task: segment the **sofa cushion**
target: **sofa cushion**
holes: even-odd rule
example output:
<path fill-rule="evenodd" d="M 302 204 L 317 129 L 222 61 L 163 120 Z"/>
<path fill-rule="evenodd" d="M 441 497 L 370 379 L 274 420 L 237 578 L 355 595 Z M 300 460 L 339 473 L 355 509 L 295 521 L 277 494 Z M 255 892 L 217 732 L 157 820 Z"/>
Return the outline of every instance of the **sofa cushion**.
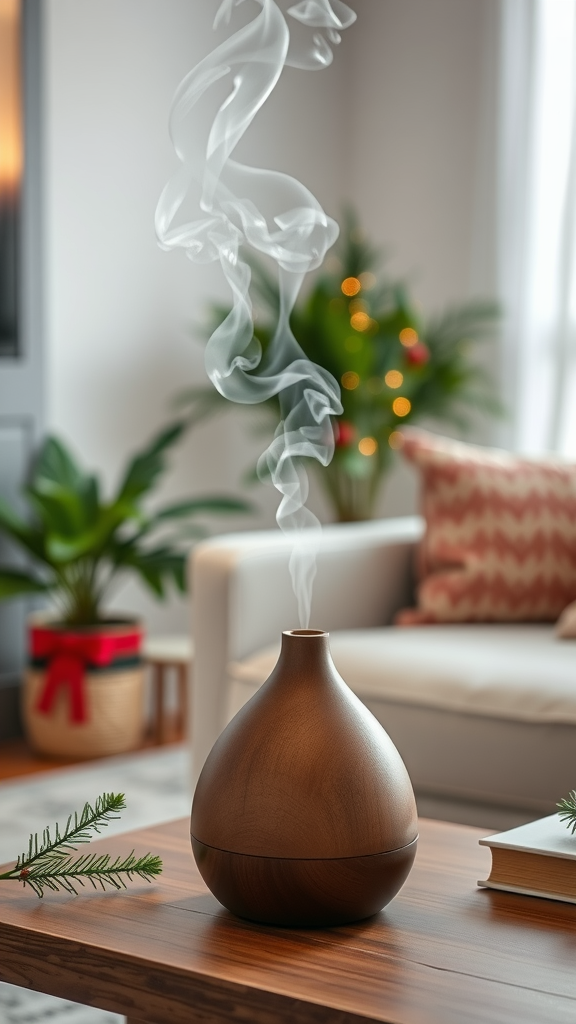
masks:
<path fill-rule="evenodd" d="M 576 466 L 552 460 L 540 461 L 520 457 L 502 450 L 481 448 L 412 428 L 405 431 L 403 454 L 420 470 L 422 478 L 422 509 L 426 522 L 426 533 L 420 549 L 417 609 L 399 614 L 398 622 L 553 621 L 576 596 Z"/>
<path fill-rule="evenodd" d="M 530 625 L 461 624 L 457 625 L 416 626 L 409 630 L 395 627 L 334 632 L 329 639 L 336 668 L 354 692 L 362 699 L 381 698 L 394 702 L 529 722 L 576 723 L 576 650 L 573 644 L 556 639 L 552 625 Z M 273 645 L 240 662 L 231 663 L 228 668 L 230 679 L 254 688 L 266 680 L 277 659 L 280 645 Z"/>

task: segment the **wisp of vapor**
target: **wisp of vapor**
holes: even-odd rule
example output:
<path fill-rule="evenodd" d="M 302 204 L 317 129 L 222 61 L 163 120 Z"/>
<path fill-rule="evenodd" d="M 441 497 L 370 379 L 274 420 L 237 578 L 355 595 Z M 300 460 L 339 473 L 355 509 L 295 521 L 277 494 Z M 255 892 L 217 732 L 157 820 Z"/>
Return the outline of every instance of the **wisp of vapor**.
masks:
<path fill-rule="evenodd" d="M 290 316 L 306 274 L 320 266 L 339 229 L 304 184 L 281 172 L 247 166 L 233 159 L 233 152 L 274 88 L 285 66 L 314 71 L 327 67 L 333 59 L 331 45 L 340 42 L 340 32 L 356 21 L 356 14 L 340 0 L 302 0 L 283 13 L 278 0 L 254 0 L 260 9 L 255 18 L 219 45 L 186 76 L 178 88 L 170 112 L 170 135 L 181 165 L 163 190 L 156 212 L 156 233 L 164 249 L 183 248 L 192 261 L 199 263 L 219 262 L 232 293 L 232 310 L 213 333 L 206 348 L 206 370 L 220 394 L 237 403 L 259 403 L 277 394 L 282 415 L 273 439 L 258 462 L 259 475 L 269 477 L 281 495 L 276 520 L 283 531 L 295 531 L 290 566 L 301 626 L 308 627 L 316 560 L 315 532 L 322 527 L 307 505 L 308 479 L 301 458 L 313 458 L 327 466 L 335 450 L 331 417 L 342 413 L 339 386 L 331 374 L 307 358 L 290 329 Z M 251 274 L 245 255 L 247 247 L 275 261 L 278 271 L 280 306 L 274 337 L 264 357 L 253 332 L 253 315 L 249 290 Z M 200 146 L 193 116 L 199 103 L 227 88 L 211 125 L 205 146 Z M 175 223 L 194 182 L 200 185 L 201 218 Z M 215 27 L 229 22 L 232 12 L 244 0 L 224 0 L 216 14 Z"/>

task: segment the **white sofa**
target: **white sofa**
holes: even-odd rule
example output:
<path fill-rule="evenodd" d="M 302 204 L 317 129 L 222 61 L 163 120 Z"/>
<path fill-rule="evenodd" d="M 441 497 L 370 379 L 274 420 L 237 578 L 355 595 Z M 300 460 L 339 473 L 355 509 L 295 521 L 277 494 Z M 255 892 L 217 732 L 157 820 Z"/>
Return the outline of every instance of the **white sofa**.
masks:
<path fill-rule="evenodd" d="M 310 625 L 330 631 L 333 657 L 340 674 L 386 728 L 399 749 L 411 775 L 421 813 L 501 829 L 555 810 L 555 802 L 576 786 L 576 642 L 557 640 L 552 624 L 391 626 L 395 611 L 412 603 L 414 551 L 424 529 L 420 517 L 325 527 L 320 542 Z M 195 780 L 210 749 L 229 719 L 265 679 L 275 663 L 282 630 L 299 627 L 288 569 L 291 542 L 278 531 L 263 531 L 217 537 L 198 546 L 191 557 L 195 654 L 192 730 L 193 770 Z"/>

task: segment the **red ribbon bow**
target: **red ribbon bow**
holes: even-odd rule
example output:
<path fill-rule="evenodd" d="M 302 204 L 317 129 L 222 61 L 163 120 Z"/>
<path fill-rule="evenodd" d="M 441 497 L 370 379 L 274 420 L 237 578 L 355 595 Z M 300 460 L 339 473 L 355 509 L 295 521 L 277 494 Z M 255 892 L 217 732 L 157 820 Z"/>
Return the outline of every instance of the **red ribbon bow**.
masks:
<path fill-rule="evenodd" d="M 48 659 L 45 681 L 35 709 L 44 714 L 50 714 L 60 687 L 68 687 L 70 694 L 69 719 L 74 723 L 81 723 L 87 720 L 86 700 L 84 678 L 88 666 L 104 667 L 111 664 L 117 655 L 138 656 L 143 635 L 138 629 L 124 634 L 102 632 L 90 634 L 58 631 L 47 628 L 36 627 L 31 630 L 31 654 L 34 659 Z"/>

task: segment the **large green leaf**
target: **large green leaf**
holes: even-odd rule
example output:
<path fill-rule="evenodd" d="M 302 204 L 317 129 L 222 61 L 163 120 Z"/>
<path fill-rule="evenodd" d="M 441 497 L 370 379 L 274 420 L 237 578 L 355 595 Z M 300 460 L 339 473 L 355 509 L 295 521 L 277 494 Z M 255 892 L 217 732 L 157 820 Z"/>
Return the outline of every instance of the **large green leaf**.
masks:
<path fill-rule="evenodd" d="M 148 550 L 144 550 L 127 544 L 123 550 L 118 552 L 118 558 L 117 565 L 131 569 L 137 573 L 158 598 L 165 597 L 167 581 L 171 580 L 182 593 L 186 591 L 186 578 L 185 574 L 186 556 L 166 547 Z"/>
<path fill-rule="evenodd" d="M 97 560 L 106 556 L 116 533 L 126 522 L 136 517 L 136 509 L 129 503 L 116 503 L 98 507 L 96 520 L 87 527 L 78 528 L 75 532 L 55 531 L 48 533 L 46 539 L 46 550 L 51 560 L 60 565 L 73 562 L 86 556 L 91 556 Z"/>
<path fill-rule="evenodd" d="M 45 557 L 44 535 L 41 529 L 30 525 L 20 518 L 17 514 L 4 500 L 0 498 L 0 533 L 4 532 L 26 550 L 42 561 Z"/>
<path fill-rule="evenodd" d="M 244 500 L 218 496 L 212 497 L 208 496 L 177 503 L 162 508 L 141 522 L 135 532 L 120 543 L 121 547 L 132 547 L 140 540 L 148 536 L 157 529 L 166 525 L 183 522 L 184 529 L 179 531 L 176 537 L 171 540 L 205 536 L 206 530 L 202 527 L 187 522 L 191 517 L 206 515 L 227 515 L 253 512 L 254 507 L 251 503 Z"/>
<path fill-rule="evenodd" d="M 54 583 L 47 583 L 39 580 L 26 572 L 14 570 L 0 569 L 0 600 L 16 597 L 21 595 L 43 593 L 52 589 Z"/>
<path fill-rule="evenodd" d="M 178 503 L 168 506 L 156 512 L 152 518 L 151 523 L 158 523 L 168 520 L 185 518 L 191 516 L 205 514 L 226 515 L 230 514 L 247 513 L 253 511 L 254 506 L 250 503 L 241 499 L 214 496 L 214 497 L 207 496 Z"/>
<path fill-rule="evenodd" d="M 67 537 L 72 537 L 94 525 L 98 517 L 99 505 L 98 480 L 94 476 L 83 472 L 76 463 L 71 454 L 61 441 L 53 437 L 47 437 L 35 465 L 31 480 L 26 492 L 40 518 L 48 531 Z"/>
<path fill-rule="evenodd" d="M 52 563 L 62 566 L 70 564 L 93 552 L 95 545 L 95 530 L 68 536 L 58 533 L 48 534 L 46 540 L 47 553 Z"/>
<path fill-rule="evenodd" d="M 83 472 L 78 466 L 73 457 L 63 443 L 54 437 L 50 436 L 45 440 L 35 464 L 31 482 L 31 486 L 35 489 L 40 480 L 50 481 L 60 485 L 65 489 L 73 491 L 77 489 L 84 476 Z"/>
<path fill-rule="evenodd" d="M 52 493 L 43 493 L 39 490 L 35 491 L 29 487 L 25 492 L 37 515 L 44 526 L 46 533 L 54 532 L 65 537 L 74 537 L 85 525 L 82 504 L 79 496 L 62 488 L 57 485 L 53 485 Z"/>
<path fill-rule="evenodd" d="M 165 470 L 165 451 L 179 439 L 185 428 L 184 422 L 178 421 L 156 435 L 148 447 L 141 452 L 134 456 L 122 481 L 115 502 L 123 504 L 134 503 L 151 489 L 157 478 Z"/>

